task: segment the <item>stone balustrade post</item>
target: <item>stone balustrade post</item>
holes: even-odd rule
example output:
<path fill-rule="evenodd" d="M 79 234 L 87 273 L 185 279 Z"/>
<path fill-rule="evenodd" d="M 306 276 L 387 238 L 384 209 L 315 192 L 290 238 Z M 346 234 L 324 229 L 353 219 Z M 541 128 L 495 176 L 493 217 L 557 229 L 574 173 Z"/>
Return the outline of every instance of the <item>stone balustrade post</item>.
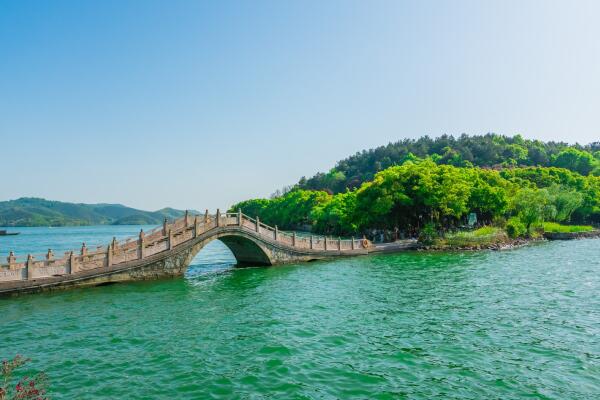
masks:
<path fill-rule="evenodd" d="M 309 242 L 309 248 L 312 249 L 313 249 L 313 237 L 311 234 Z"/>
<path fill-rule="evenodd" d="M 274 230 L 274 240 L 278 241 L 276 240 L 278 240 L 278 227 L 279 226 L 275 225 Z"/>
<path fill-rule="evenodd" d="M 107 247 L 106 259 L 107 261 L 107 267 L 110 267 L 113 263 L 113 256 L 114 252 L 113 245 L 111 242 Z"/>
<path fill-rule="evenodd" d="M 216 225 L 218 228 L 221 224 L 221 216 L 220 209 L 217 209 L 216 216 Z"/>
<path fill-rule="evenodd" d="M 81 255 L 83 256 L 87 255 L 88 251 L 87 247 L 85 243 L 85 241 L 82 245 L 81 250 Z"/>
<path fill-rule="evenodd" d="M 163 221 L 163 224 L 162 235 L 165 236 L 167 235 L 167 228 L 168 222 L 166 216 Z"/>
<path fill-rule="evenodd" d="M 29 253 L 27 257 L 26 268 L 26 272 L 27 280 L 29 280 L 33 279 L 33 268 L 34 257 L 30 254 Z"/>
<path fill-rule="evenodd" d="M 240 226 L 240 228 L 243 224 L 243 219 L 242 210 L 240 209 L 238 209 L 238 226 Z"/>
<path fill-rule="evenodd" d="M 12 269 L 13 264 L 17 263 L 16 262 L 16 257 L 13 251 L 10 251 L 9 254 L 8 258 L 7 256 L 7 261 L 9 265 L 9 268 Z"/>
<path fill-rule="evenodd" d="M 352 237 L 351 242 L 351 249 L 354 250 L 355 248 L 355 241 L 354 237 Z"/>
<path fill-rule="evenodd" d="M 255 224 L 256 224 L 255 228 L 256 232 L 260 233 L 260 221 L 258 216 L 256 216 Z"/>
<path fill-rule="evenodd" d="M 208 223 L 209 219 L 209 213 L 207 208 L 205 211 L 204 218 L 204 222 L 205 224 Z"/>
<path fill-rule="evenodd" d="M 171 229 L 170 230 L 169 228 L 167 237 L 168 235 L 167 249 L 170 250 L 172 249 L 174 244 L 173 241 L 173 233 Z"/>
<path fill-rule="evenodd" d="M 72 274 L 78 272 L 77 264 L 76 264 L 74 252 L 72 250 L 69 255 L 69 273 Z"/>
<path fill-rule="evenodd" d="M 338 251 L 342 250 L 341 249 L 341 238 L 338 237 L 338 241 L 337 246 L 338 244 L 337 248 L 338 246 Z"/>
<path fill-rule="evenodd" d="M 184 226 L 186 227 L 190 226 L 188 224 L 188 218 L 189 214 L 188 210 L 185 210 L 184 221 Z"/>
<path fill-rule="evenodd" d="M 198 215 L 196 215 L 194 219 L 194 237 L 198 237 L 200 233 L 200 227 Z"/>
<path fill-rule="evenodd" d="M 52 250 L 50 249 L 48 249 L 48 251 L 46 255 L 46 260 L 48 260 L 49 261 L 54 259 L 54 254 Z"/>
<path fill-rule="evenodd" d="M 138 257 L 139 259 L 143 259 L 144 258 L 145 238 L 145 234 L 142 228 L 140 231 L 138 243 Z"/>
<path fill-rule="evenodd" d="M 324 250 L 328 250 L 327 239 L 327 237 L 324 237 Z"/>
<path fill-rule="evenodd" d="M 296 232 L 294 231 L 292 235 L 292 246 L 295 247 L 296 245 Z"/>
<path fill-rule="evenodd" d="M 115 236 L 114 238 L 113 236 L 112 243 L 111 242 L 112 246 L 113 255 L 117 253 L 118 249 L 118 243 Z"/>

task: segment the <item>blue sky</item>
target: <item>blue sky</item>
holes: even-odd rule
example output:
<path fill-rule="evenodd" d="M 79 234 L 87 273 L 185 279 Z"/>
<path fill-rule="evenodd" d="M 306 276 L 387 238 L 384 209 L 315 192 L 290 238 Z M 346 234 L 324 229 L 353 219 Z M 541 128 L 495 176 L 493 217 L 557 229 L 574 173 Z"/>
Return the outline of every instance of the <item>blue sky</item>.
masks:
<path fill-rule="evenodd" d="M 599 140 L 600 48 L 600 2 L 506 1 L 309 1 L 297 2 L 105 1 L 1 1 L 0 8 L 0 170 L 4 177 L 0 190 L 0 200 L 31 196 L 67 201 L 121 203 L 140 208 L 226 208 L 238 200 L 269 195 L 276 189 L 333 166 L 336 161 L 355 152 L 404 138 L 424 135 L 498 133 L 550 140 L 586 143 Z"/>

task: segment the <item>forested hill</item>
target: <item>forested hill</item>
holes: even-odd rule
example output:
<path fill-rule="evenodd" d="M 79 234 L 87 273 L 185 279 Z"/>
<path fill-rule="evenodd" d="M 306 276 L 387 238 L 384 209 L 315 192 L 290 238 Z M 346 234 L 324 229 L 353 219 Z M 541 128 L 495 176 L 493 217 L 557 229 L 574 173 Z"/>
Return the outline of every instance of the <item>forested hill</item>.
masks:
<path fill-rule="evenodd" d="M 360 152 L 341 161 L 327 173 L 319 173 L 307 180 L 304 176 L 296 186 L 301 189 L 316 190 L 325 190 L 332 193 L 344 192 L 348 188 L 357 188 L 364 182 L 372 180 L 376 173 L 394 165 L 400 165 L 409 159 L 429 157 L 438 164 L 445 164 L 461 167 L 471 166 L 490 167 L 533 166 L 565 168 L 583 175 L 600 175 L 600 141 L 585 146 L 556 142 L 547 142 L 523 139 L 520 135 L 512 137 L 493 134 L 474 136 L 461 135 L 457 138 L 446 135 L 436 138 L 425 136 L 418 139 L 408 139 Z"/>
<path fill-rule="evenodd" d="M 21 198 L 16 200 L 0 202 L 0 226 L 66 226 L 110 224 L 119 225 L 132 224 L 136 225 L 149 224 L 161 224 L 165 217 L 176 218 L 183 215 L 184 211 L 167 208 L 152 212 L 135 209 L 118 204 L 82 204 L 53 201 L 37 198 Z"/>

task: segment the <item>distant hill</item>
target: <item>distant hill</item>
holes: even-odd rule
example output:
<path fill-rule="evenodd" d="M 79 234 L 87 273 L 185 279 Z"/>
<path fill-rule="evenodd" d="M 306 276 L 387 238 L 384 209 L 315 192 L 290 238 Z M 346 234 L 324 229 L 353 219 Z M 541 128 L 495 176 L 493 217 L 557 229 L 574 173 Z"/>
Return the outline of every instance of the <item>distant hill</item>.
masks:
<path fill-rule="evenodd" d="M 19 198 L 21 199 L 0 202 L 0 226 L 71 226 L 94 225 L 124 225 L 161 224 L 165 217 L 172 219 L 183 216 L 184 211 L 170 208 L 164 208 L 154 212 L 140 210 L 118 204 L 93 204 L 71 203 L 47 200 L 39 198 Z"/>

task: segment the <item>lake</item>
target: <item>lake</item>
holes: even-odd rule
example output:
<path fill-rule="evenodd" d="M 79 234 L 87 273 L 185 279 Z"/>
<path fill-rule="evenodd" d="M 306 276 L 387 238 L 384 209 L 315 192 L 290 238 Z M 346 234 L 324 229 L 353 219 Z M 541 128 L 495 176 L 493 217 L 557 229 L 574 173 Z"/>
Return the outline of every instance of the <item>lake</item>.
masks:
<path fill-rule="evenodd" d="M 197 255 L 184 278 L 132 283 L 0 299 L 0 359 L 22 354 L 33 359 L 27 372 L 43 370 L 51 377 L 50 394 L 53 399 L 381 399 L 482 398 L 593 399 L 600 398 L 600 238 L 566 242 L 547 242 L 507 251 L 439 253 L 410 252 L 265 268 L 233 269 L 234 258 L 222 242 L 214 241 Z M 82 245 L 107 244 L 115 234 L 118 238 L 138 234 L 140 226 L 101 226 L 68 228 L 11 228 L 22 235 L 0 238 L 0 253 L 4 258 L 11 249 L 19 254 L 42 253 L 51 247 L 56 254 Z"/>

